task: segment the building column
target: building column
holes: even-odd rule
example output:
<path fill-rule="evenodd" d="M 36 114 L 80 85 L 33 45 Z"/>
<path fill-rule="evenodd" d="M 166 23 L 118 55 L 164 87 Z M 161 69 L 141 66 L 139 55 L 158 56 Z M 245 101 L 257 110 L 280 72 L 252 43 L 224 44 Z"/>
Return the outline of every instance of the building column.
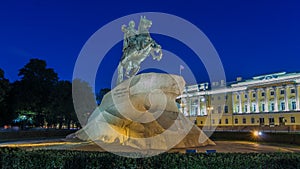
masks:
<path fill-rule="evenodd" d="M 265 99 L 265 104 L 264 102 L 265 106 L 264 109 L 265 107 L 265 112 L 268 112 L 269 110 L 269 102 L 268 93 L 268 89 L 266 88 L 264 89 L 265 97 L 264 95 Z"/>
<path fill-rule="evenodd" d="M 200 101 L 201 97 L 199 96 L 198 95 L 197 106 L 197 116 L 200 116 L 201 114 L 201 106 Z"/>
<path fill-rule="evenodd" d="M 181 101 L 181 105 L 182 113 L 185 115 L 183 116 L 187 116 L 188 115 L 186 111 L 186 108 L 187 104 L 185 103 L 187 103 L 186 99 L 183 99 L 182 97 Z"/>
<path fill-rule="evenodd" d="M 241 92 L 237 93 L 239 94 L 239 113 L 242 113 L 242 103 L 241 96 Z"/>
<path fill-rule="evenodd" d="M 298 89 L 298 88 L 297 84 L 294 85 L 295 89 L 295 94 L 296 106 L 296 110 L 300 110 L 299 105 L 299 99 L 298 92 L 299 94 Z"/>
<path fill-rule="evenodd" d="M 188 116 L 191 117 L 192 103 L 192 99 L 190 96 L 188 99 Z"/>
<path fill-rule="evenodd" d="M 277 87 L 275 87 L 273 88 L 274 92 L 274 112 L 278 112 L 278 105 L 277 92 Z"/>
<path fill-rule="evenodd" d="M 288 88 L 286 85 L 284 88 L 284 92 L 285 106 L 285 111 L 289 111 L 289 99 L 287 94 L 287 90 Z"/>
<path fill-rule="evenodd" d="M 237 95 L 237 93 L 233 93 L 232 94 L 231 98 L 232 96 L 232 108 L 233 112 L 231 113 L 238 113 L 234 111 L 236 110 L 236 106 L 235 103 L 236 105 L 235 100 L 234 98 L 235 94 Z"/>
<path fill-rule="evenodd" d="M 259 98 L 258 91 L 260 90 L 256 89 L 255 92 L 256 99 L 255 97 L 256 101 L 256 111 L 254 112 L 259 113 L 259 106 L 260 108 L 258 98 Z"/>
<path fill-rule="evenodd" d="M 251 91 L 248 91 L 247 94 L 247 112 L 245 113 L 250 113 L 251 112 L 250 109 L 251 108 L 250 103 L 250 95 Z"/>

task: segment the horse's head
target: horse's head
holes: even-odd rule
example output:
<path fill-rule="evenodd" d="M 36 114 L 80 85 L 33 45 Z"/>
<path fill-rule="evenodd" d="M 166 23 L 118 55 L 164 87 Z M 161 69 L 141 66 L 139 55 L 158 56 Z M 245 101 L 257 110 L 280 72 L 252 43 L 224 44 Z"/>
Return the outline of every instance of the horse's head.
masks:
<path fill-rule="evenodd" d="M 139 33 L 143 33 L 148 32 L 148 30 L 152 25 L 152 21 L 151 21 L 147 19 L 146 18 L 145 16 L 141 16 L 139 25 L 138 29 Z"/>

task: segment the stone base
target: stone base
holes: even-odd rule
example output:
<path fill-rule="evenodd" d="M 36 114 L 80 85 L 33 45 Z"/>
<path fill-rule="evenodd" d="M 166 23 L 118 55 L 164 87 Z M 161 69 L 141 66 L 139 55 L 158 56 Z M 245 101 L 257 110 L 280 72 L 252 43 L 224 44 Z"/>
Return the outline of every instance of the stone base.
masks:
<path fill-rule="evenodd" d="M 74 135 L 81 140 L 91 140 L 97 143 L 103 142 L 104 144 L 110 143 L 124 145 L 143 150 L 149 149 L 166 150 L 173 148 L 181 148 L 196 147 L 215 144 L 205 134 L 179 111 L 175 101 L 176 97 L 182 93 L 185 83 L 182 77 L 175 75 L 152 73 L 148 73 L 135 76 L 121 83 L 111 91 L 105 95 L 100 106 L 96 109 L 90 117 L 86 126 Z"/>

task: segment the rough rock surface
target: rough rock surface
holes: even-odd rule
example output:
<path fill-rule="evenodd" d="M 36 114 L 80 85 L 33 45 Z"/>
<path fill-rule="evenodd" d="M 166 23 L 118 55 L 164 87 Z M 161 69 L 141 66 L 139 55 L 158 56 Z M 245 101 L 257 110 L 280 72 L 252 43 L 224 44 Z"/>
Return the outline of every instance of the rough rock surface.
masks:
<path fill-rule="evenodd" d="M 82 140 L 91 140 L 97 142 L 120 144 L 143 150 L 148 149 L 167 150 L 171 148 L 183 148 L 203 146 L 210 144 L 211 145 L 215 144 L 196 126 L 179 111 L 175 99 L 182 93 L 185 83 L 182 77 L 175 75 L 155 73 L 145 73 L 133 77 L 123 82 L 117 86 L 111 91 L 105 95 L 100 105 L 89 118 L 87 125 L 82 129 L 75 133 L 76 137 Z"/>

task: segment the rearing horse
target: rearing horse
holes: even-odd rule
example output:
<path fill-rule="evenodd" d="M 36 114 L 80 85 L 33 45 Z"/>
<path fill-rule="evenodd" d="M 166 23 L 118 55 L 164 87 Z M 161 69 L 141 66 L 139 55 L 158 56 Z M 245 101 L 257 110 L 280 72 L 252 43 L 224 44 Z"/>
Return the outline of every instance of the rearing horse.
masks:
<path fill-rule="evenodd" d="M 151 27 L 152 23 L 151 21 L 146 19 L 145 17 L 141 17 L 138 29 L 138 34 L 133 37 L 134 42 L 131 44 L 135 44 L 133 45 L 129 45 L 123 52 L 123 54 L 118 66 L 118 77 L 117 84 L 121 83 L 124 79 L 124 75 L 128 78 L 129 78 L 137 74 L 138 70 L 139 72 L 141 62 L 143 62 L 150 53 L 155 61 L 156 60 L 159 61 L 162 57 L 162 51 L 161 46 L 154 41 L 150 36 L 149 30 L 147 30 Z M 125 68 L 125 72 L 124 74 L 124 70 Z M 126 40 L 125 38 L 124 41 Z"/>

